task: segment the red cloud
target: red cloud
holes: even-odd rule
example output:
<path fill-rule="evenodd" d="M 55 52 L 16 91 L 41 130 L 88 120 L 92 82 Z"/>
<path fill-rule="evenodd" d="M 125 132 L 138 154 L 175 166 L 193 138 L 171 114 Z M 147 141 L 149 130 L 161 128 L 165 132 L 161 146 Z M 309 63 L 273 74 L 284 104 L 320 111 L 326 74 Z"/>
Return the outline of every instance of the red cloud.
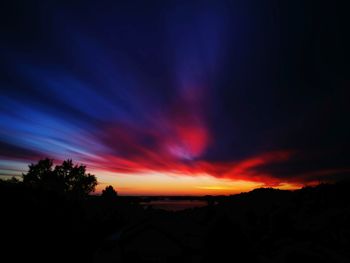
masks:
<path fill-rule="evenodd" d="M 183 175 L 190 175 L 195 176 L 199 174 L 207 174 L 216 177 L 221 178 L 259 182 L 263 183 L 268 186 L 277 186 L 281 181 L 280 179 L 276 178 L 269 174 L 264 173 L 260 173 L 255 169 L 263 165 L 285 161 L 289 159 L 293 152 L 289 151 L 278 151 L 265 153 L 239 161 L 225 162 L 212 162 L 197 160 L 187 161 L 170 154 L 165 154 L 163 155 L 147 149 L 140 149 L 140 155 L 127 158 L 113 155 L 104 155 L 100 160 L 89 160 L 90 166 L 96 169 L 122 173 L 139 173 L 152 171 L 169 173 Z"/>
<path fill-rule="evenodd" d="M 121 124 L 108 125 L 99 136 L 102 140 L 102 144 L 107 146 L 109 150 L 100 152 L 96 154 L 97 158 L 90 158 L 82 160 L 91 167 L 96 169 L 122 173 L 141 173 L 150 171 L 195 176 L 199 174 L 207 174 L 215 177 L 236 180 L 241 180 L 264 183 L 269 186 L 275 186 L 281 183 L 282 180 L 271 174 L 260 172 L 258 168 L 265 165 L 275 163 L 287 161 L 294 152 L 287 150 L 268 152 L 253 156 L 239 161 L 219 162 L 214 162 L 206 161 L 201 159 L 209 145 L 211 140 L 210 132 L 206 127 L 203 120 L 198 112 L 189 110 L 184 103 L 185 112 L 179 110 L 181 105 L 177 105 L 174 113 L 164 117 L 157 116 L 154 127 L 143 127 L 126 125 L 125 123 Z"/>

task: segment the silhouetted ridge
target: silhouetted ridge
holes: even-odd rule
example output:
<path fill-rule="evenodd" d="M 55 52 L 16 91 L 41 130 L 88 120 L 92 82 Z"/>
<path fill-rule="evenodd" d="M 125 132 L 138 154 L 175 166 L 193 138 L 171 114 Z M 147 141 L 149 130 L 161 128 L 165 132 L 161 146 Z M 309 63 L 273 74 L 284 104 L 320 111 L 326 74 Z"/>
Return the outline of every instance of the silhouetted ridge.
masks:
<path fill-rule="evenodd" d="M 117 196 L 112 189 L 107 187 L 104 196 L 88 196 L 83 199 L 73 199 L 47 188 L 36 187 L 17 181 L 0 181 L 0 195 L 4 217 L 2 219 L 4 228 L 3 235 L 5 240 L 4 251 L 14 262 L 21 261 L 21 257 L 38 262 L 47 262 L 46 252 L 55 255 L 56 260 L 62 261 L 71 260 L 89 262 L 226 262 L 227 257 L 242 262 L 293 262 L 297 260 L 306 260 L 318 262 L 349 262 L 350 228 L 349 182 L 342 182 L 334 184 L 321 184 L 315 187 L 307 187 L 294 191 L 278 190 L 270 188 L 260 188 L 247 193 L 229 196 L 207 196 L 208 206 L 189 209 L 177 212 L 170 212 L 158 209 L 146 209 L 141 204 L 143 198 Z"/>

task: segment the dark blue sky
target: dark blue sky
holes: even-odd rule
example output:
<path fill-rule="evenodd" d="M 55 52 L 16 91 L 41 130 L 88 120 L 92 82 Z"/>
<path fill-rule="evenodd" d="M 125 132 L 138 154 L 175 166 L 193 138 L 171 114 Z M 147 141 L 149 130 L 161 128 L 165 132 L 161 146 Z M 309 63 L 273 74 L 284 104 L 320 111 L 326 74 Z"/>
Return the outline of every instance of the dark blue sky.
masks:
<path fill-rule="evenodd" d="M 350 171 L 349 152 L 349 88 L 350 84 L 349 63 L 349 24 L 346 5 L 339 1 L 318 1 L 314 4 L 297 1 L 282 4 L 277 1 L 9 1 L 0 8 L 1 30 L 0 57 L 0 173 L 4 175 L 20 174 L 27 164 L 45 156 L 59 160 L 71 158 L 99 170 L 135 173 L 146 170 L 194 173 L 200 171 L 219 178 L 244 178 L 248 181 L 301 183 L 346 178 Z"/>

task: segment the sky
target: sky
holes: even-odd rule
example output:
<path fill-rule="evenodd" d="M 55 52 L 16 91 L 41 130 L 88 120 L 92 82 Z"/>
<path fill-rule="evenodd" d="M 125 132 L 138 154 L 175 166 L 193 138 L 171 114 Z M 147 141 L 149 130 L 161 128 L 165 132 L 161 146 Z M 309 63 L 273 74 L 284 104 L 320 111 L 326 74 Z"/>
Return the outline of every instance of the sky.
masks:
<path fill-rule="evenodd" d="M 315 4 L 298 1 L 220 1 L 15 1 L 2 2 L 0 9 L 0 177 L 17 176 L 28 170 L 28 165 L 46 157 L 52 158 L 57 163 L 69 158 L 77 163 L 86 165 L 88 172 L 95 174 L 99 182 L 97 192 L 111 184 L 121 195 L 203 195 L 232 194 L 260 187 L 274 187 L 284 189 L 294 189 L 313 184 L 347 179 L 350 175 L 349 133 L 350 94 L 348 15 L 342 1 L 319 1 Z"/>

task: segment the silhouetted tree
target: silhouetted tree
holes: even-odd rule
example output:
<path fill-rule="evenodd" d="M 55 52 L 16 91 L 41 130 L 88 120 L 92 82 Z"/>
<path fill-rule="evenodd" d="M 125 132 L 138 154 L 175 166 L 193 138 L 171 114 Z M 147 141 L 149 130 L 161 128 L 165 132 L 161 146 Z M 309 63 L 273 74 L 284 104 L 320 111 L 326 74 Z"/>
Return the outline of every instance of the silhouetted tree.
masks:
<path fill-rule="evenodd" d="M 117 193 L 114 189 L 113 186 L 110 185 L 108 186 L 102 191 L 102 195 L 100 195 L 104 198 L 109 199 L 113 199 L 117 197 Z"/>
<path fill-rule="evenodd" d="M 89 194 L 90 192 L 94 191 L 97 184 L 97 180 L 95 176 L 88 173 L 86 173 L 86 167 L 83 165 L 74 165 L 72 160 L 65 160 L 61 165 L 57 165 L 53 169 L 53 160 L 47 158 L 42 160 L 41 160 L 36 164 L 29 164 L 29 171 L 25 174 L 23 174 L 23 183 L 36 188 L 40 188 L 61 193 L 67 194 L 74 197 L 82 197 Z"/>
<path fill-rule="evenodd" d="M 39 160 L 37 164 L 30 164 L 29 167 L 29 171 L 25 174 L 22 175 L 23 179 L 23 183 L 33 186 L 39 186 L 46 183 L 46 181 L 48 181 L 52 174 L 53 168 L 52 169 L 53 164 L 53 161 L 47 158 L 46 159 L 40 160 Z"/>
<path fill-rule="evenodd" d="M 20 183 L 20 179 L 19 181 L 15 176 L 13 176 L 9 179 L 4 179 L 0 178 L 0 182 L 3 183 L 15 184 Z"/>
<path fill-rule="evenodd" d="M 15 176 L 12 176 L 11 178 L 7 180 L 9 183 L 16 184 L 20 182 Z"/>

